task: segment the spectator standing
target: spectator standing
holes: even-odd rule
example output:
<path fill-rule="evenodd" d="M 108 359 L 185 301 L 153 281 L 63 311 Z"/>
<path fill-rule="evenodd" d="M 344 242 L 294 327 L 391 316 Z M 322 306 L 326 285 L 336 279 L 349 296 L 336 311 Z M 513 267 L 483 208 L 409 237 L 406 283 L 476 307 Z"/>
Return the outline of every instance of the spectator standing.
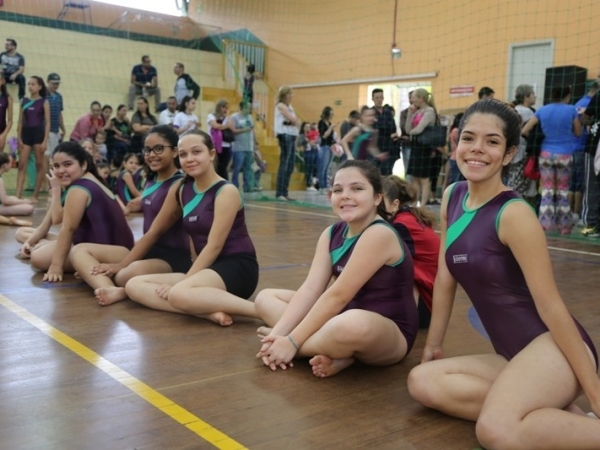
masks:
<path fill-rule="evenodd" d="M 214 113 L 209 114 L 207 120 L 209 127 L 211 137 L 217 153 L 217 171 L 218 175 L 227 180 L 229 179 L 228 172 L 228 167 L 232 157 L 231 150 L 231 144 L 234 140 L 233 132 L 229 129 L 228 120 L 228 104 L 226 100 L 220 100 L 216 103 Z"/>
<path fill-rule="evenodd" d="M 131 150 L 135 153 L 140 153 L 142 150 L 144 137 L 150 130 L 154 126 L 158 123 L 156 118 L 150 113 L 148 101 L 145 97 L 142 97 L 137 100 L 137 109 L 132 116 L 131 121 L 131 125 L 133 132 L 131 142 Z"/>
<path fill-rule="evenodd" d="M 158 121 L 160 125 L 168 125 L 172 126 L 174 119 L 177 114 L 178 100 L 173 96 L 169 96 L 166 103 L 167 108 L 160 113 Z"/>
<path fill-rule="evenodd" d="M 376 120 L 374 127 L 378 132 L 378 139 L 377 146 L 381 153 L 388 153 L 388 158 L 379 164 L 380 171 L 382 175 L 388 175 L 392 173 L 392 169 L 395 162 L 399 156 L 399 150 L 394 141 L 398 138 L 396 124 L 392 110 L 389 105 L 383 105 L 384 95 L 382 89 L 377 88 L 372 91 L 372 99 L 374 104 L 374 108 Z"/>
<path fill-rule="evenodd" d="M 90 106 L 90 112 L 79 118 L 70 136 L 70 140 L 78 142 L 85 138 L 94 139 L 96 133 L 100 130 L 104 128 L 104 121 L 103 121 L 101 105 L 98 101 L 93 101 Z"/>
<path fill-rule="evenodd" d="M 32 149 L 35 155 L 36 169 L 36 181 L 32 201 L 37 204 L 40 190 L 45 176 L 44 167 L 44 154 L 47 146 L 50 127 L 50 108 L 46 99 L 47 91 L 43 79 L 37 76 L 32 76 L 28 82 L 29 98 L 24 97 L 21 102 L 18 130 L 20 144 L 16 196 L 21 198 L 27 165 Z"/>
<path fill-rule="evenodd" d="M 278 92 L 278 100 L 275 109 L 275 120 L 274 127 L 280 148 L 280 161 L 277 175 L 276 190 L 276 199 L 284 201 L 296 201 L 289 196 L 289 185 L 294 168 L 295 154 L 295 144 L 299 131 L 298 127 L 300 123 L 291 104 L 293 96 L 293 90 L 288 86 L 282 86 Z"/>
<path fill-rule="evenodd" d="M 107 146 L 107 158 L 111 163 L 117 154 L 124 156 L 129 150 L 131 139 L 131 133 L 132 133 L 130 121 L 127 117 L 127 106 L 122 104 L 118 106 L 116 116 L 110 120 L 111 124 L 110 128 L 106 130 L 107 136 L 106 142 Z"/>
<path fill-rule="evenodd" d="M 340 139 L 343 139 L 348 132 L 354 127 L 359 125 L 360 121 L 360 113 L 356 110 L 352 110 L 349 114 L 348 118 L 340 125 Z"/>
<path fill-rule="evenodd" d="M 144 98 L 150 95 L 154 95 L 155 104 L 155 108 L 159 108 L 161 97 L 160 89 L 158 85 L 157 69 L 151 65 L 151 60 L 148 55 L 144 55 L 141 59 L 142 64 L 135 65 L 132 70 L 131 75 L 131 82 L 128 99 L 128 106 L 130 110 L 133 110 L 133 103 L 136 95 L 142 95 Z"/>
<path fill-rule="evenodd" d="M 478 93 L 478 96 L 479 100 L 487 100 L 494 99 L 495 91 L 491 88 L 487 86 L 483 86 Z"/>
<path fill-rule="evenodd" d="M 198 99 L 200 92 L 200 86 L 193 80 L 189 74 L 185 73 L 185 69 L 184 64 L 177 62 L 174 67 L 174 74 L 178 77 L 175 84 L 174 91 L 174 95 L 176 99 L 176 103 L 180 105 L 184 97 L 188 96 L 196 100 Z"/>
<path fill-rule="evenodd" d="M 242 172 L 244 184 L 243 187 L 244 192 L 251 192 L 253 187 L 252 185 L 253 173 L 251 168 L 255 143 L 254 130 L 254 122 L 250 113 L 251 109 L 250 104 L 244 100 L 240 104 L 240 111 L 232 115 L 229 120 L 231 129 L 234 133 L 235 139 L 232 145 L 233 164 L 232 175 L 232 183 L 239 188 L 239 173 Z"/>
<path fill-rule="evenodd" d="M 320 139 L 320 143 L 318 157 L 318 169 L 319 189 L 321 193 L 328 193 L 328 171 L 332 158 L 332 153 L 331 148 L 334 143 L 334 128 L 338 125 L 332 122 L 334 115 L 333 109 L 327 105 L 323 110 L 318 124 L 318 128 Z"/>
<path fill-rule="evenodd" d="M 408 91 L 409 108 L 404 109 L 400 113 L 400 127 L 401 135 L 400 139 L 401 145 L 401 155 L 405 172 L 407 171 L 409 163 L 411 152 L 411 145 L 410 147 L 411 138 L 406 129 L 406 121 L 410 106 L 414 105 L 413 104 L 412 95 L 414 91 Z M 410 182 L 412 177 L 406 174 L 405 177 Z"/>
<path fill-rule="evenodd" d="M 317 191 L 316 185 L 318 182 L 317 174 L 318 152 L 318 141 L 310 141 L 309 136 L 310 128 L 311 126 L 309 122 L 303 122 L 300 128 L 300 133 L 296 142 L 296 150 L 302 153 L 304 161 L 305 176 L 307 191 Z"/>
<path fill-rule="evenodd" d="M 47 88 L 48 94 L 47 98 L 50 109 L 50 132 L 48 140 L 48 146 L 46 152 L 46 157 L 49 158 L 54 150 L 62 140 L 63 137 L 66 133 L 63 117 L 63 111 L 64 107 L 62 95 L 58 91 L 61 79 L 58 73 L 50 73 L 47 78 Z M 47 166 L 43 172 L 47 174 Z"/>
<path fill-rule="evenodd" d="M 2 67 L 2 75 L 6 83 L 16 83 L 18 86 L 18 96 L 20 101 L 25 95 L 25 79 L 24 75 L 25 61 L 24 57 L 16 51 L 17 47 L 17 42 L 13 39 L 7 38 L 5 44 L 5 52 L 0 53 L 0 63 Z"/>
<path fill-rule="evenodd" d="M 4 78 L 0 78 L 0 153 L 4 152 L 4 149 L 9 131 L 12 127 L 13 119 L 13 101 L 7 90 Z"/>

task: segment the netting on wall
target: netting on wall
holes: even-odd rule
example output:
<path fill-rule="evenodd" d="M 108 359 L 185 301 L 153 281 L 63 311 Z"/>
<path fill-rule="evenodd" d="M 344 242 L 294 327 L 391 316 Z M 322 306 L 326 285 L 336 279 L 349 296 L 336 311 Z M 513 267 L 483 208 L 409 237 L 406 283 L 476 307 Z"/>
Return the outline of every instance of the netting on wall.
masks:
<path fill-rule="evenodd" d="M 476 100 L 482 88 L 489 87 L 495 98 L 513 102 L 517 86 L 530 86 L 537 98 L 530 106 L 537 109 L 550 100 L 552 86 L 570 85 L 572 103 L 584 98 L 599 63 L 594 49 L 600 32 L 596 26 L 600 13 L 591 0 L 570 4 L 558 1 L 503 2 L 464 0 L 457 3 L 432 0 L 408 3 L 391 0 L 365 2 L 269 1 L 234 0 L 226 2 L 195 0 L 175 2 L 187 11 L 184 17 L 169 16 L 91 2 L 65 2 L 54 0 L 5 4 L 0 13 L 4 35 L 18 41 L 17 51 L 25 57 L 25 77 L 40 75 L 45 81 L 51 72 L 60 75 L 67 138 L 94 100 L 113 107 L 113 118 L 119 105 L 133 106 L 130 117 L 138 105 L 128 105 L 132 69 L 147 54 L 156 69 L 160 99 L 153 84 L 135 90 L 134 97 L 148 95 L 151 114 L 173 93 L 179 75 L 174 74 L 174 63 L 182 62 L 186 72 L 201 88 L 195 113 L 206 130 L 207 120 L 220 99 L 227 100 L 230 112 L 238 111 L 241 101 L 252 104 L 256 139 L 260 145 L 261 158 L 241 162 L 249 177 L 248 163 L 257 171 L 266 162 L 261 184 L 275 196 L 294 196 L 288 191 L 327 189 L 332 168 L 343 158 L 339 147 L 332 145 L 342 139 L 342 125 L 353 111 L 360 111 L 362 106 L 377 106 L 377 151 L 388 154 L 387 161 L 362 141 L 363 147 L 348 141 L 348 151 L 366 153 L 386 174 L 392 172 L 404 175 L 409 166 L 412 147 L 419 147 L 400 125 L 407 112 L 410 92 L 428 92 L 427 102 L 435 106 L 441 124 L 451 128 L 455 116 Z M 332 109 L 333 132 L 319 142 L 307 139 L 299 143 L 275 138 L 277 91 L 283 85 L 294 89 L 291 102 L 299 123 L 318 124 L 326 106 Z M 433 202 L 453 176 L 448 145 L 425 151 L 413 150 L 421 177 L 429 178 Z M 291 158 L 283 157 L 287 170 L 279 171 L 281 150 L 285 145 Z M 382 104 L 373 103 L 373 89 L 383 90 Z M 15 101 L 13 127 L 8 137 L 14 137 L 19 109 Z M 19 89 L 11 82 L 9 92 L 17 101 Z M 81 4 L 82 8 L 63 8 L 65 3 Z M 367 117 L 362 123 L 365 135 L 370 130 Z M 257 189 L 256 178 L 251 177 L 250 189 Z"/>

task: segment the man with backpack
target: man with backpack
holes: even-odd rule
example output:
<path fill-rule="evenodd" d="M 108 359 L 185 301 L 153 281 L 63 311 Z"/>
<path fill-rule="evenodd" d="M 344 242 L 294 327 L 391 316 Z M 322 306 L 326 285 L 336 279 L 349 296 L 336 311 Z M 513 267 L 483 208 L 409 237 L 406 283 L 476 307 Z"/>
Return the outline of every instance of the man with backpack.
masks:
<path fill-rule="evenodd" d="M 185 73 L 185 68 L 183 63 L 177 62 L 174 67 L 174 73 L 178 77 L 175 85 L 174 92 L 175 97 L 177 100 L 177 104 L 179 105 L 185 96 L 189 96 L 197 100 L 199 96 L 200 92 L 200 86 L 192 79 L 190 75 Z"/>

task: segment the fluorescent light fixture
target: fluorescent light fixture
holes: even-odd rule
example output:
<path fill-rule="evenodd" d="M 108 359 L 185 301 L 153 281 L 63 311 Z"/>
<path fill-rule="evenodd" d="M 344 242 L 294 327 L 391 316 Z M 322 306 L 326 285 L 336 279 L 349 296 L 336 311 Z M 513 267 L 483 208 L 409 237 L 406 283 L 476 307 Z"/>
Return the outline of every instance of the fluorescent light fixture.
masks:
<path fill-rule="evenodd" d="M 401 57 L 402 53 L 401 49 L 396 46 L 396 44 L 393 44 L 391 50 L 392 58 L 397 59 Z"/>
<path fill-rule="evenodd" d="M 180 17 L 184 15 L 180 9 L 179 9 L 175 0 L 93 0 L 97 2 L 114 5 L 134 9 Z"/>

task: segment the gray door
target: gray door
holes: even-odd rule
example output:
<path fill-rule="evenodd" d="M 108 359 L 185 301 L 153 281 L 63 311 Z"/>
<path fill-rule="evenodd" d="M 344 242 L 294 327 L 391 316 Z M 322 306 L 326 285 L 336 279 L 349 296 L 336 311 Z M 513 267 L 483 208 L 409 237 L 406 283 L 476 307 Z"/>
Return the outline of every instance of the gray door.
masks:
<path fill-rule="evenodd" d="M 553 66 L 553 50 L 554 43 L 551 39 L 547 41 L 538 41 L 526 43 L 511 44 L 509 48 L 508 81 L 507 101 L 513 101 L 516 87 L 522 84 L 528 84 L 534 86 L 537 97 L 537 101 L 534 107 L 538 108 L 543 105 L 543 99 L 546 69 Z"/>

